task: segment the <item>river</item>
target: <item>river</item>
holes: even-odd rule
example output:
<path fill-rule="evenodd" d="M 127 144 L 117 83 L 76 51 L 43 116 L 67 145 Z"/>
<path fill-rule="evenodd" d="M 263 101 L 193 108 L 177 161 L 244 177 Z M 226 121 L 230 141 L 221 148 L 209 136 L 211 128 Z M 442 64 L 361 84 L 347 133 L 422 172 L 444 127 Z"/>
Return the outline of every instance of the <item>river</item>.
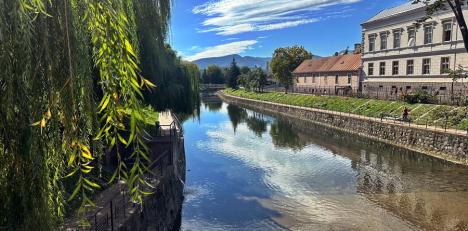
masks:
<path fill-rule="evenodd" d="M 218 97 L 204 97 L 199 118 L 187 120 L 184 124 L 187 161 L 187 177 L 185 199 L 183 206 L 181 230 L 400 230 L 468 230 L 468 168 L 423 155 L 296 120 L 250 110 L 222 102 Z"/>

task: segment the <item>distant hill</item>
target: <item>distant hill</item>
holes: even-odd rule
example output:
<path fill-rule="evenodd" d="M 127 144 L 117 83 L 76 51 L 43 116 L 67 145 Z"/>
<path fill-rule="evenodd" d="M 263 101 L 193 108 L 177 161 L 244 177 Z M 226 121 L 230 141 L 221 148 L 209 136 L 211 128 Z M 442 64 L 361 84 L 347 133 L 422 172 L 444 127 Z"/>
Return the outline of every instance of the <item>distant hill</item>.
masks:
<path fill-rule="evenodd" d="M 234 57 L 239 67 L 247 66 L 251 68 L 257 67 L 261 67 L 262 69 L 267 70 L 267 63 L 271 62 L 271 57 L 260 57 L 242 56 L 235 54 L 237 55 L 231 55 L 219 57 L 207 58 L 196 60 L 192 63 L 196 63 L 199 67 L 202 70 L 206 68 L 210 65 L 215 65 L 219 66 L 223 68 L 225 67 L 229 67 Z M 320 58 L 320 56 L 315 56 L 314 54 L 313 59 L 318 58 Z"/>
<path fill-rule="evenodd" d="M 234 57 L 239 67 L 247 66 L 251 68 L 256 67 L 260 67 L 265 70 L 267 69 L 267 63 L 271 61 L 271 58 L 254 57 L 248 56 L 232 55 L 228 55 L 228 56 L 208 58 L 201 59 L 192 61 L 198 65 L 200 69 L 204 69 L 210 65 L 216 65 L 222 67 L 229 67 L 231 63 Z"/>

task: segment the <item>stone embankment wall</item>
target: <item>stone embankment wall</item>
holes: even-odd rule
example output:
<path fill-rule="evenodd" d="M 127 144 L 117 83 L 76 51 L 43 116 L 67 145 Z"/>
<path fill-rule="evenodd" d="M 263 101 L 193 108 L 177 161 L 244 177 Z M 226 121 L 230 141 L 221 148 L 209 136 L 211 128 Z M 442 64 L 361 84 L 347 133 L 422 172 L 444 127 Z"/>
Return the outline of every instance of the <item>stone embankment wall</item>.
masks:
<path fill-rule="evenodd" d="M 182 136 L 181 140 L 165 140 L 150 143 L 151 150 L 161 153 L 169 150 L 169 154 L 164 156 L 156 167 L 154 173 L 159 182 L 156 186 L 154 194 L 145 198 L 143 209 L 136 208 L 132 214 L 119 229 L 123 231 L 145 230 L 146 231 L 164 231 L 179 230 L 181 219 L 181 213 L 183 201 L 183 196 L 186 168 L 184 142 Z"/>
<path fill-rule="evenodd" d="M 222 99 L 228 102 L 237 104 L 246 108 L 263 110 L 281 114 L 290 118 L 304 120 L 317 124 L 344 131 L 354 134 L 405 148 L 448 161 L 461 164 L 468 165 L 468 135 L 434 128 L 417 127 L 411 124 L 400 124 L 390 121 L 383 121 L 377 118 L 364 117 L 351 114 L 341 113 L 330 111 L 280 104 L 243 98 L 230 95 L 220 91 L 219 95 Z"/>

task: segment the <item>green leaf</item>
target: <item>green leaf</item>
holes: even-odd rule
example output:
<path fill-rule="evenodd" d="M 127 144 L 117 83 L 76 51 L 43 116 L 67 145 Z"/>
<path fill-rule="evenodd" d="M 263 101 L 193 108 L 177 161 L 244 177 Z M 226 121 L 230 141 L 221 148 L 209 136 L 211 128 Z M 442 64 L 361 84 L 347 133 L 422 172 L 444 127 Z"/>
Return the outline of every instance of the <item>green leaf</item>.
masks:
<path fill-rule="evenodd" d="M 86 183 L 90 186 L 95 188 L 100 189 L 101 187 L 97 184 L 85 178 L 83 178 Z"/>
<path fill-rule="evenodd" d="M 70 201 L 74 199 L 77 195 L 81 188 L 81 179 L 78 184 L 76 186 L 73 192 L 69 198 L 68 201 Z"/>

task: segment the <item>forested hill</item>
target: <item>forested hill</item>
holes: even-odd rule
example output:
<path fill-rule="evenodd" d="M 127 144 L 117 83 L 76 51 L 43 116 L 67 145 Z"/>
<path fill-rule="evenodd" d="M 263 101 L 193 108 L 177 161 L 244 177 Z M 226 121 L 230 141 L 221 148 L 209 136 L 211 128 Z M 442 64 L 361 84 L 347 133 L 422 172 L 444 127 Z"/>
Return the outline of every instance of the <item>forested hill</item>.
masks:
<path fill-rule="evenodd" d="M 222 67 L 229 67 L 234 57 L 236 61 L 238 66 L 242 67 L 243 66 L 247 66 L 251 68 L 256 67 L 260 67 L 265 70 L 266 70 L 267 66 L 267 63 L 271 61 L 271 58 L 254 57 L 248 56 L 243 57 L 239 55 L 227 55 L 229 56 L 217 57 L 201 59 L 193 61 L 195 63 L 199 66 L 200 69 L 205 69 L 207 66 L 212 65 L 216 65 Z"/>

